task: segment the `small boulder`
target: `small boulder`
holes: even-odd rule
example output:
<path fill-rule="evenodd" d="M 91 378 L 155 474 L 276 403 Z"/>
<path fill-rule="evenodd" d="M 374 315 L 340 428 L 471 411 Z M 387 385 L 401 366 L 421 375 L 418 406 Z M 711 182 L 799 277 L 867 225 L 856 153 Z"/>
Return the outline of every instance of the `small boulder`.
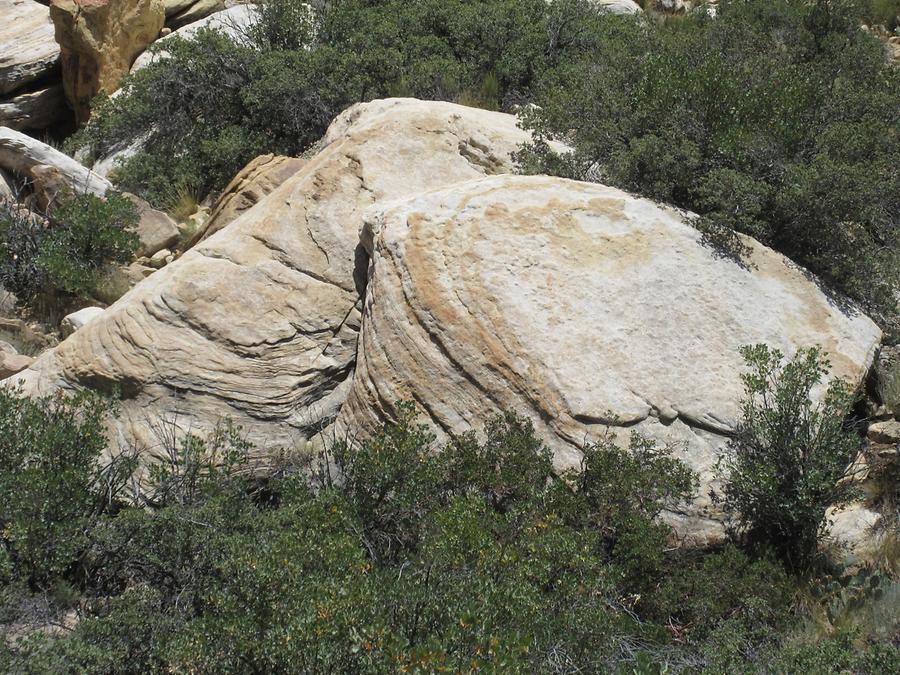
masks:
<path fill-rule="evenodd" d="M 593 5 L 602 11 L 614 14 L 636 14 L 642 12 L 641 6 L 632 0 L 591 0 Z"/>
<path fill-rule="evenodd" d="M 900 444 L 900 422 L 892 420 L 876 422 L 868 426 L 867 436 L 870 441 L 880 444 Z"/>
<path fill-rule="evenodd" d="M 71 335 L 90 321 L 103 314 L 105 310 L 98 307 L 86 307 L 68 315 L 63 319 L 60 325 L 60 329 L 63 337 L 67 337 Z"/>
<path fill-rule="evenodd" d="M 158 251 L 151 256 L 149 260 L 149 267 L 156 269 L 160 269 L 172 261 L 173 255 L 171 251 L 167 249 L 163 249 Z"/>
<path fill-rule="evenodd" d="M 167 215 L 163 212 L 152 208 L 146 201 L 134 195 L 126 193 L 125 196 L 136 205 L 140 218 L 139 223 L 135 231 L 140 240 L 140 245 L 136 255 L 150 257 L 161 250 L 173 247 L 177 242 L 180 235 L 176 223 Z"/>
<path fill-rule="evenodd" d="M 16 354 L 12 354 L 5 352 L 0 352 L 0 379 L 8 378 L 25 370 L 33 363 L 35 359 L 26 355 Z"/>

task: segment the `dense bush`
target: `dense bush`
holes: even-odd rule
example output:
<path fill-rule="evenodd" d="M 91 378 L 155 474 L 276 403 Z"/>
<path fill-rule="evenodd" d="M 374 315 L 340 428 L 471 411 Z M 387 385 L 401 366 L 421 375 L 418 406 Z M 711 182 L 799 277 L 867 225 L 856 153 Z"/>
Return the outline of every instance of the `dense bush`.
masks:
<path fill-rule="evenodd" d="M 164 44 L 170 57 L 127 78 L 119 95 L 96 105 L 91 123 L 70 145 L 86 144 L 98 156 L 143 137 L 145 148 L 118 170 L 117 183 L 164 208 L 184 186 L 202 195 L 222 187 L 251 158 L 266 151 L 296 156 L 318 140 L 334 116 L 353 103 L 388 96 L 413 96 L 425 99 L 456 100 L 489 108 L 506 108 L 527 100 L 540 73 L 570 55 L 587 49 L 592 41 L 588 26 L 599 18 L 587 0 L 560 0 L 551 4 L 538 0 L 387 0 L 345 0 L 307 5 L 299 0 L 269 0 L 263 4 L 259 22 L 236 40 L 202 30 L 193 43 L 173 38 Z"/>
<path fill-rule="evenodd" d="M 839 482 L 861 447 L 861 439 L 854 430 L 845 428 L 845 421 L 853 402 L 852 393 L 842 381 L 832 380 L 822 403 L 818 406 L 811 403 L 810 394 L 828 372 L 830 366 L 818 349 L 801 350 L 787 364 L 783 363 L 784 355 L 761 344 L 742 350 L 751 372 L 743 376 L 746 394 L 742 409 L 742 422 L 721 464 L 725 478 L 724 505 L 735 512 L 742 527 L 741 536 L 752 545 L 761 545 L 776 552 L 789 567 L 801 570 L 810 566 L 826 523 L 825 510 L 847 496 L 847 486 Z"/>
<path fill-rule="evenodd" d="M 894 321 L 900 270 L 897 215 L 900 211 L 900 176 L 894 159 L 900 152 L 896 92 L 900 86 L 900 70 L 887 64 L 883 43 L 858 29 L 860 19 L 891 24 L 894 0 L 722 0 L 715 19 L 700 11 L 662 21 L 602 14 L 587 0 L 344 0 L 306 4 L 296 0 L 267 0 L 259 21 L 236 40 L 206 31 L 193 42 L 173 39 L 164 44 L 171 57 L 127 77 L 120 95 L 95 107 L 94 118 L 71 145 L 87 144 L 96 156 L 143 138 L 143 149 L 118 171 L 118 184 L 168 208 L 185 189 L 201 196 L 220 188 L 251 158 L 264 152 L 299 155 L 318 139 L 334 116 L 354 102 L 404 95 L 510 110 L 530 101 L 523 118 L 538 138 L 523 156 L 527 170 L 599 180 L 695 211 L 711 241 L 736 256 L 744 250 L 734 231 L 752 235 L 812 270 L 830 285 L 859 300 L 888 322 Z M 576 150 L 566 157 L 553 156 L 544 140 L 563 139 Z"/>
<path fill-rule="evenodd" d="M 134 467 L 131 461 L 123 458 L 102 467 L 97 462 L 107 443 L 103 422 L 111 407 L 108 401 L 95 394 L 85 394 L 69 397 L 62 394 L 34 400 L 18 396 L 15 390 L 0 386 L 0 541 L 3 551 L 20 577 L 33 586 L 40 587 L 59 577 L 80 561 L 89 546 L 91 531 L 102 516 L 115 506 L 115 501 Z"/>
<path fill-rule="evenodd" d="M 705 552 L 680 552 L 666 547 L 666 528 L 654 519 L 661 509 L 691 493 L 694 477 L 665 450 L 635 436 L 627 452 L 605 438 L 585 449 L 582 470 L 559 477 L 528 422 L 510 413 L 490 421 L 481 437 L 466 433 L 438 450 L 428 430 L 415 424 L 413 408 L 401 405 L 400 420 L 361 445 L 338 444 L 296 473 L 286 472 L 259 483 L 241 460 L 248 449 L 235 428 L 222 427 L 207 442 L 191 435 L 178 444 L 168 437 L 166 456 L 183 465 L 176 470 L 168 461 L 149 475 L 145 491 L 154 508 L 109 507 L 122 481 L 102 481 L 94 462 L 103 443 L 98 424 L 104 408 L 86 400 L 61 398 L 36 404 L 3 395 L 0 414 L 4 445 L 2 620 L 20 626 L 36 595 L 13 581 L 24 576 L 58 588 L 50 602 L 58 611 L 77 606 L 81 619 L 71 633 L 30 632 L 0 644 L 0 669 L 10 672 L 389 672 L 406 671 L 595 672 L 742 671 L 759 667 L 779 672 L 828 664 L 802 641 L 781 641 L 795 622 L 791 610 L 804 585 L 768 556 L 753 559 L 734 547 Z M 826 653 L 859 672 L 879 672 L 897 662 L 899 650 L 882 641 L 863 648 L 838 631 L 825 644 Z M 42 530 L 28 556 L 21 555 L 16 522 Z M 11 489 L 24 481 L 31 486 L 24 494 Z M 31 576 L 34 561 L 40 561 L 40 576 Z"/>
<path fill-rule="evenodd" d="M 65 196 L 45 217 L 15 203 L 0 203 L 0 283 L 23 302 L 30 303 L 39 296 L 88 297 L 95 289 L 109 264 L 129 262 L 138 246 L 138 236 L 132 231 L 138 222 L 137 210 L 133 203 L 120 194 L 112 193 L 104 198 L 85 193 Z"/>
<path fill-rule="evenodd" d="M 900 176 L 895 163 L 900 151 L 900 109 L 897 105 L 900 71 L 887 62 L 883 44 L 858 29 L 857 9 L 842 0 L 731 0 L 721 2 L 715 20 L 700 11 L 675 21 L 607 24 L 597 51 L 552 73 L 540 88 L 534 107 L 524 117 L 539 139 L 526 155 L 530 169 L 599 180 L 695 211 L 702 217 L 698 225 L 736 254 L 741 247 L 732 230 L 752 235 L 812 270 L 831 285 L 880 310 L 893 321 L 900 270 Z M 549 138 L 566 140 L 575 150 L 571 155 L 555 157 L 542 142 Z"/>

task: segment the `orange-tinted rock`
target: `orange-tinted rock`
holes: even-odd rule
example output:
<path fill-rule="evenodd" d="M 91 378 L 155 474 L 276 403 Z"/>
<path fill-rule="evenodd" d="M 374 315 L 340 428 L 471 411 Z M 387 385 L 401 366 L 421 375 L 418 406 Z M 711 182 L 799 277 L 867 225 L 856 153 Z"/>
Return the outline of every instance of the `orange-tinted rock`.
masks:
<path fill-rule="evenodd" d="M 52 0 L 50 12 L 55 28 L 56 41 L 60 44 L 64 87 L 68 101 L 75 111 L 77 120 L 81 123 L 89 119 L 91 99 L 100 92 L 111 93 L 116 90 L 122 77 L 127 74 L 133 61 L 159 34 L 165 19 L 164 0 Z"/>

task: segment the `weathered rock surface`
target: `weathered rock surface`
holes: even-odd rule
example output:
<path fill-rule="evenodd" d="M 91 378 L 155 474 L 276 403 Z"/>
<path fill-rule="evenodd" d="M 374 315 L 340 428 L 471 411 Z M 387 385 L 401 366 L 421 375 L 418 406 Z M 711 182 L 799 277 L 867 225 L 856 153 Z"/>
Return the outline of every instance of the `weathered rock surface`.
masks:
<path fill-rule="evenodd" d="M 34 0 L 0 0 L 0 90 L 0 95 L 9 94 L 47 75 L 58 65 L 60 49 L 54 38 L 54 31 L 48 8 Z"/>
<path fill-rule="evenodd" d="M 60 331 L 64 337 L 68 337 L 91 321 L 102 315 L 104 311 L 101 307 L 86 307 L 64 317 L 60 325 Z"/>
<path fill-rule="evenodd" d="M 166 25 L 176 29 L 188 25 L 204 18 L 214 13 L 222 10 L 225 6 L 224 0 L 197 0 L 184 6 L 180 10 L 170 13 L 168 3 L 166 9 Z M 178 2 L 179 5 L 184 5 L 184 2 Z"/>
<path fill-rule="evenodd" d="M 0 102 L 0 125 L 19 130 L 26 129 L 41 129 L 49 127 L 67 117 L 69 113 L 65 100 L 62 84 L 54 83 L 33 91 L 18 93 L 11 98 Z"/>
<path fill-rule="evenodd" d="M 63 191 L 77 193 L 89 192 L 103 197 L 113 187 L 109 181 L 58 150 L 18 131 L 0 127 L 0 170 L 4 169 L 32 180 L 36 206 L 43 210 L 56 202 Z M 154 209 L 145 201 L 133 195 L 128 195 L 137 208 L 140 219 L 136 231 L 140 240 L 140 247 L 136 255 L 151 255 L 164 248 L 173 246 L 179 238 L 178 226 L 164 213 Z"/>
<path fill-rule="evenodd" d="M 356 353 L 361 288 L 365 281 L 366 257 L 358 243 L 363 211 L 374 203 L 415 194 L 480 176 L 512 170 L 511 154 L 528 136 L 511 116 L 449 104 L 392 99 L 353 106 L 331 125 L 324 149 L 296 174 L 232 223 L 138 285 L 96 319 L 39 359 L 20 379 L 32 394 L 65 386 L 120 387 L 124 400 L 113 438 L 117 444 L 136 442 L 151 448 L 159 444 L 153 430 L 162 420 L 201 433 L 229 415 L 264 452 L 310 438 L 333 420 L 349 386 Z"/>
<path fill-rule="evenodd" d="M 162 46 L 175 35 L 185 39 L 191 39 L 202 27 L 218 31 L 238 38 L 242 31 L 246 30 L 258 15 L 258 11 L 255 4 L 246 4 L 215 12 L 210 15 L 187 24 L 158 40 L 153 50 L 143 52 L 134 62 L 131 68 L 132 73 L 156 61 L 168 58 L 168 54 Z"/>
<path fill-rule="evenodd" d="M 12 353 L 2 352 L 0 355 L 0 378 L 7 378 L 15 375 L 28 368 L 34 362 L 33 358 L 26 355 Z"/>
<path fill-rule="evenodd" d="M 260 156 L 252 160 L 236 175 L 219 196 L 202 229 L 200 228 L 188 244 L 192 246 L 223 228 L 299 171 L 306 163 L 306 159 L 277 156 L 269 154 Z"/>
<path fill-rule="evenodd" d="M 634 14 L 642 12 L 641 6 L 632 0 L 591 0 L 592 4 L 604 11 L 615 14 Z"/>
<path fill-rule="evenodd" d="M 867 433 L 869 439 L 875 443 L 884 444 L 900 444 L 900 421 L 894 420 L 885 420 L 887 421 L 876 422 L 869 425 Z"/>
<path fill-rule="evenodd" d="M 79 122 L 87 120 L 90 114 L 90 101 L 99 92 L 112 93 L 118 88 L 120 80 L 129 70 L 136 56 L 158 37 L 164 22 L 164 0 L 52 0 L 50 14 L 55 26 L 55 37 L 61 48 L 61 60 L 65 92 Z"/>
<path fill-rule="evenodd" d="M 701 496 L 691 508 L 671 516 L 681 532 L 700 542 L 720 537 L 723 532 L 706 491 L 713 483 L 713 465 L 737 419 L 742 395 L 740 345 L 763 342 L 789 353 L 817 343 L 830 355 L 835 375 L 859 383 L 870 365 L 882 335 L 876 325 L 862 314 L 845 314 L 799 269 L 774 252 L 751 241 L 753 270 L 716 256 L 676 212 L 612 188 L 545 177 L 499 176 L 456 185 L 368 211 L 362 238 L 371 258 L 355 379 L 336 428 L 362 434 L 395 415 L 395 401 L 414 400 L 438 429 L 449 434 L 481 426 L 488 417 L 505 408 L 527 414 L 553 452 L 559 469 L 578 465 L 583 442 L 609 426 L 625 437 L 633 430 L 660 441 L 683 445 L 681 455 L 701 476 Z"/>
<path fill-rule="evenodd" d="M 825 540 L 830 558 L 846 573 L 851 573 L 865 567 L 878 559 L 878 551 L 882 533 L 879 527 L 882 522 L 882 516 L 859 502 L 838 508 L 832 507 L 825 513 L 829 524 Z"/>
<path fill-rule="evenodd" d="M 163 249 L 172 248 L 179 239 L 179 231 L 175 222 L 163 212 L 154 209 L 144 200 L 134 195 L 125 194 L 136 206 L 140 215 L 140 220 L 136 232 L 140 240 L 140 246 L 136 252 L 136 256 L 151 256 Z"/>
<path fill-rule="evenodd" d="M 5 127 L 0 127 L 0 168 L 19 175 L 34 179 L 34 168 L 41 166 L 50 166 L 57 170 L 69 183 L 73 190 L 86 191 L 102 196 L 111 186 L 110 182 L 93 172 L 60 151 L 25 134 Z"/>

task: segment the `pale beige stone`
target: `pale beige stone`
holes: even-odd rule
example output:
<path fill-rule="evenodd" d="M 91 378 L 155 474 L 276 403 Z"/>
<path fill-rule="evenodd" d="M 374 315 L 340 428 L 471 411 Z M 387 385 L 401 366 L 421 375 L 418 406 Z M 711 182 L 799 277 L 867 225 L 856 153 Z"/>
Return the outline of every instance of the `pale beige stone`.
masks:
<path fill-rule="evenodd" d="M 0 83 L 0 95 L 6 95 L 47 75 L 58 65 L 60 49 L 54 38 L 54 30 L 48 8 L 34 0 L 0 0 Z"/>
<path fill-rule="evenodd" d="M 225 188 L 206 218 L 187 246 L 192 246 L 220 230 L 275 189 L 302 168 L 306 163 L 305 159 L 271 155 L 258 156 L 245 166 Z"/>
<path fill-rule="evenodd" d="M 26 355 L 18 354 L 11 354 L 3 351 L 0 355 L 0 379 L 13 376 L 28 368 L 34 362 L 34 358 Z"/>
<path fill-rule="evenodd" d="M 91 321 L 102 315 L 105 309 L 98 307 L 86 307 L 64 317 L 60 325 L 60 330 L 64 338 L 68 337 Z"/>
<path fill-rule="evenodd" d="M 145 51 L 138 56 L 131 68 L 132 73 L 155 62 L 169 57 L 164 47 L 165 43 L 174 36 L 190 40 L 201 29 L 215 30 L 235 38 L 240 38 L 258 16 L 257 6 L 253 4 L 246 4 L 214 12 L 208 16 L 184 25 L 157 40 L 154 49 Z"/>
<path fill-rule="evenodd" d="M 804 347 L 820 344 L 832 361 L 835 375 L 859 383 L 869 368 L 881 337 L 878 327 L 860 312 L 845 314 L 799 269 L 782 256 L 750 240 L 753 267 L 743 267 L 702 245 L 700 235 L 676 212 L 612 188 L 545 177 L 497 176 L 455 185 L 392 204 L 379 204 L 367 213 L 362 239 L 371 257 L 355 380 L 338 420 L 337 433 L 367 434 L 395 415 L 396 400 L 416 401 L 430 423 L 446 435 L 480 427 L 489 417 L 506 408 L 529 416 L 561 469 L 579 466 L 582 444 L 610 427 L 624 440 L 633 431 L 678 447 L 678 453 L 700 476 L 702 491 L 694 504 L 670 516 L 682 535 L 700 544 L 723 536 L 719 515 L 708 496 L 715 484 L 713 467 L 738 419 L 744 369 L 739 347 L 763 342 L 791 354 Z"/>
<path fill-rule="evenodd" d="M 274 447 L 293 446 L 319 433 L 336 416 L 352 378 L 367 258 L 358 241 L 363 211 L 374 203 L 410 195 L 488 174 L 513 170 L 512 154 L 528 136 L 512 116 L 444 103 L 391 99 L 353 106 L 332 124 L 324 149 L 286 182 L 230 224 L 136 286 L 93 321 L 41 358 L 20 379 L 31 394 L 63 387 L 119 388 L 124 398 L 113 436 L 114 445 L 137 443 L 152 449 L 158 445 L 155 430 L 161 422 L 175 420 L 178 429 L 204 433 L 226 416 L 235 420 L 265 456 Z"/>

